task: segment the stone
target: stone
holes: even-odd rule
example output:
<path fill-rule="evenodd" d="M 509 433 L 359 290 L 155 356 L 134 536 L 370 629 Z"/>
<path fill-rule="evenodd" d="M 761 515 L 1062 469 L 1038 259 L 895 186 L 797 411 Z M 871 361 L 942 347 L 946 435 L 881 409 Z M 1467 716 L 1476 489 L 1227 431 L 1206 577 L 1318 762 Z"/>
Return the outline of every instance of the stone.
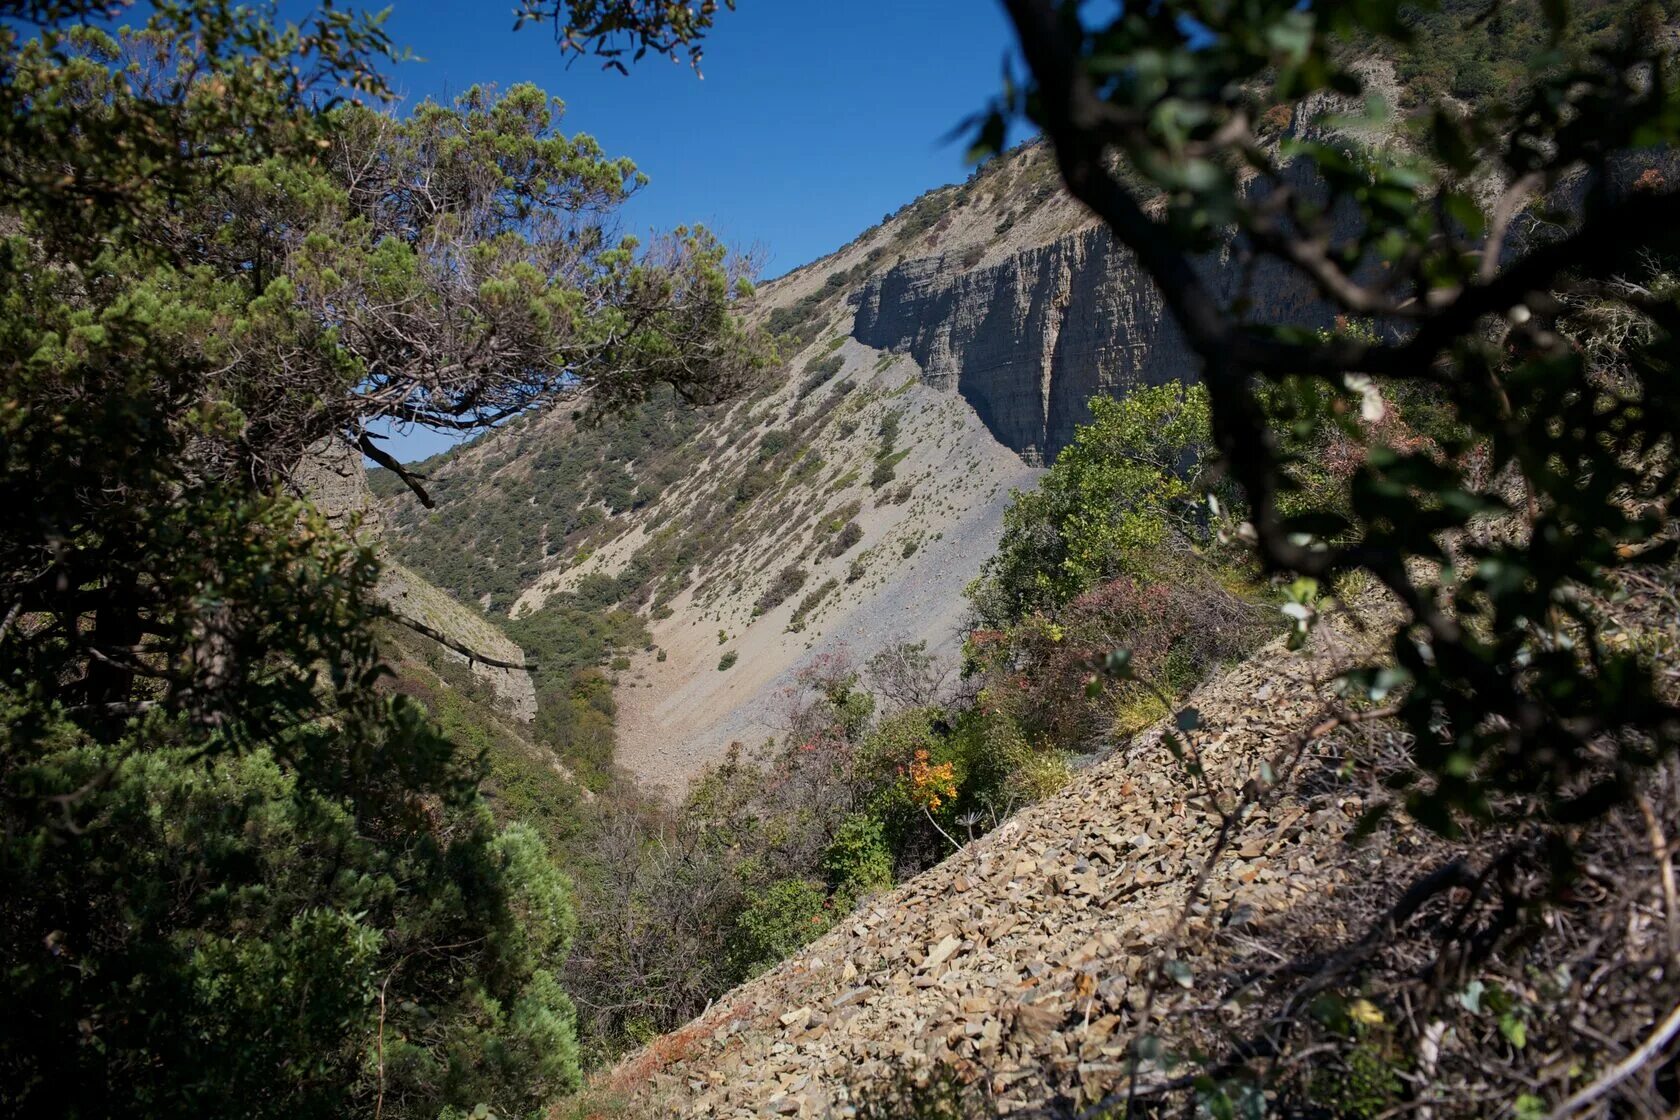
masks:
<path fill-rule="evenodd" d="M 961 942 L 953 936 L 945 936 L 936 946 L 932 947 L 923 963 L 923 967 L 930 970 L 945 962 L 961 947 Z"/>

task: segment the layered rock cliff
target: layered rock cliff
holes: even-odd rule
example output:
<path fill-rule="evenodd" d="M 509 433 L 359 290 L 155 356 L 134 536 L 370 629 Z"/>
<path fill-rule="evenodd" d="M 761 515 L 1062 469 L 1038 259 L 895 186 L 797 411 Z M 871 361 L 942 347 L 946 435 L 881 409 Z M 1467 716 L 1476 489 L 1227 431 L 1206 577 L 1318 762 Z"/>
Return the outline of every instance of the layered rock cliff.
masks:
<path fill-rule="evenodd" d="M 996 438 L 1034 465 L 1047 464 L 1072 440 L 1076 426 L 1090 421 L 1088 402 L 1095 394 L 1121 395 L 1133 389 L 1193 377 L 1197 364 L 1156 289 L 1130 250 L 1116 243 L 1106 228 L 1086 228 L 983 268 L 965 270 L 951 255 L 906 261 L 868 282 L 858 293 L 853 336 L 868 347 L 911 354 L 932 386 L 960 392 Z M 1221 297 L 1232 298 L 1242 283 L 1257 319 L 1313 327 L 1329 325 L 1329 313 L 1298 278 L 1264 265 L 1250 272 L 1233 265 L 1234 248 L 1203 262 L 1202 273 Z"/>

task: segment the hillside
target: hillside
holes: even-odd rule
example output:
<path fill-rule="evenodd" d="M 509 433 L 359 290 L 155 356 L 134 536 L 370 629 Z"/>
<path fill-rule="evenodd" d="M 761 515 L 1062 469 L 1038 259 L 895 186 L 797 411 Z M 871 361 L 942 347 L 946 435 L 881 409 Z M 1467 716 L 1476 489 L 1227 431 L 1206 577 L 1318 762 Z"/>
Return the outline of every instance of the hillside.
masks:
<path fill-rule="evenodd" d="M 1087 221 L 1058 190 L 1046 152 L 1028 145 L 957 186 L 930 192 L 837 252 L 762 287 L 753 314 L 779 334 L 785 360 L 751 395 L 723 406 L 694 409 L 660 395 L 625 415 L 598 421 L 558 411 L 528 418 L 420 466 L 438 508 L 427 512 L 385 472 L 373 472 L 396 554 L 417 571 L 492 615 L 531 619 L 553 600 L 634 607 L 646 621 L 647 638 L 615 672 L 619 763 L 642 781 L 677 793 L 732 742 L 759 743 L 774 730 L 787 688 L 801 667 L 843 652 L 863 657 L 898 641 L 927 641 L 934 653 L 953 659 L 967 609 L 961 593 L 992 548 L 1011 489 L 1031 484 L 1040 454 L 1002 439 L 950 377 L 930 376 L 912 356 L 853 338 L 856 308 L 868 288 L 908 262 L 930 262 L 943 277 L 1011 270 L 1017 257 L 1080 229 Z"/>
<path fill-rule="evenodd" d="M 1088 1106 L 1124 1082 L 1128 1049 L 1138 1034 L 1149 978 L 1139 973 L 1153 952 L 1178 940 L 1177 956 L 1203 972 L 1241 969 L 1233 939 L 1308 947 L 1335 935 L 1334 898 L 1384 889 L 1362 879 L 1361 867 L 1380 864 L 1404 835 L 1352 855 L 1340 843 L 1370 791 L 1335 780 L 1333 742 L 1315 743 L 1307 768 L 1324 771 L 1250 811 L 1215 853 L 1222 818 L 1200 799 L 1156 726 L 1121 746 L 1070 785 L 896 890 L 873 900 L 782 965 L 731 994 L 704 1016 L 625 1061 L 606 1084 L 633 1096 L 643 1115 L 828 1117 L 869 1088 L 909 1071 L 951 1066 L 966 1080 L 977 1076 L 1006 1112 Z M 1189 698 L 1207 730 L 1192 738 L 1214 789 L 1233 794 L 1326 714 L 1332 702 L 1325 683 L 1370 650 L 1351 628 L 1338 625 L 1323 632 L 1311 650 L 1291 655 L 1277 642 Z M 1157 1020 L 1180 1020 L 1218 993 L 1177 991 L 1153 1013 Z M 1174 922 L 1192 900 L 1189 927 L 1179 935 Z M 1212 859 L 1207 881 L 1191 900 L 1204 861 Z"/>
<path fill-rule="evenodd" d="M 644 783 L 676 793 L 736 743 L 757 746 L 777 729 L 799 671 L 834 657 L 864 658 L 894 643 L 924 641 L 935 655 L 954 663 L 969 608 L 962 594 L 992 551 L 1011 490 L 1027 486 L 1090 416 L 1089 399 L 1182 380 L 1193 362 L 1133 257 L 1060 191 L 1046 149 L 1030 143 L 986 165 L 963 184 L 928 193 L 838 251 L 761 288 L 752 314 L 779 337 L 785 361 L 744 399 L 696 410 L 660 394 L 623 416 L 596 420 L 560 410 L 528 418 L 419 466 L 438 507 L 428 512 L 390 476 L 374 476 L 398 558 L 491 615 L 529 620 L 549 608 L 630 609 L 646 622 L 646 638 L 614 660 L 619 764 Z M 1328 324 L 1303 281 L 1264 269 L 1240 278 L 1258 310 L 1284 318 Z M 1238 284 L 1216 254 L 1204 263 L 1231 297 Z"/>
<path fill-rule="evenodd" d="M 676 195 L 643 209 L 640 165 L 601 143 L 463 10 L 424 12 L 421 71 L 391 10 L 69 0 L 21 5 L 0 27 L 0 339 L 0 1117 L 139 1120 L 635 1120 L 780 1116 L 828 1120 L 1680 1120 L 1680 0 L 1462 0 L 1393 4 L 1104 5 L 1013 0 L 984 20 L 962 5 L 521 4 L 514 21 L 573 68 L 560 91 L 611 135 L 655 137 L 645 167 L 681 167 Z M 905 205 L 822 259 L 758 286 L 748 259 L 696 224 L 625 234 L 635 214 L 697 209 L 738 232 L 791 218 L 828 246 L 839 207 L 914 167 L 903 151 L 963 115 L 976 171 Z M 396 424 L 466 441 L 420 465 L 380 450 Z M 639 61 L 665 59 L 675 80 L 632 89 Z"/>
<path fill-rule="evenodd" d="M 1680 801 L 1653 792 L 1656 816 L 1620 813 L 1579 839 L 1594 872 L 1592 891 L 1512 958 L 1462 965 L 1450 983 L 1469 992 L 1511 992 L 1492 1014 L 1474 998 L 1405 1011 L 1404 992 L 1455 931 L 1496 929 L 1498 901 L 1469 891 L 1521 849 L 1520 833 L 1489 830 L 1449 843 L 1402 814 L 1360 839 L 1366 814 L 1387 792 L 1360 764 L 1397 748 L 1404 736 L 1379 712 L 1351 710 L 1338 698 L 1337 674 L 1369 656 L 1392 606 L 1370 595 L 1353 610 L 1327 617 L 1306 650 L 1291 653 L 1280 638 L 1187 696 L 1185 713 L 1125 741 L 1058 793 L 963 847 L 933 869 L 867 902 L 792 957 L 597 1078 L 597 1099 L 629 1116 L 755 1117 L 902 1116 L 1111 1116 L 1099 1106 L 1134 1083 L 1139 1098 L 1240 1101 L 1260 1084 L 1307 1094 L 1327 1115 L 1373 1117 L 1412 1071 L 1384 1051 L 1387 1013 L 1432 1020 L 1427 1089 L 1448 1115 L 1488 1115 L 1490 1060 L 1510 1073 L 1505 1085 L 1566 1087 L 1579 1070 L 1601 1068 L 1677 1006 L 1675 976 L 1648 971 L 1665 957 L 1666 861 L 1641 846 L 1645 824 L 1672 836 Z M 1361 998 L 1350 1003 L 1337 987 L 1357 974 Z M 1673 638 L 1673 619 L 1645 618 L 1651 624 Z"/>

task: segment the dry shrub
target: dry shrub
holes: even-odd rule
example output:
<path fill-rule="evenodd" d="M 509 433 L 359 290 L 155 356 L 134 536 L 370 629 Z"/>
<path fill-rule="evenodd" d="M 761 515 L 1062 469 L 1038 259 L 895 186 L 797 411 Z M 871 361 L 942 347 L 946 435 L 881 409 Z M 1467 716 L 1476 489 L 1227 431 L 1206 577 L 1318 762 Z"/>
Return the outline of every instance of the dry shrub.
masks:
<path fill-rule="evenodd" d="M 992 658 L 995 668 L 987 687 L 991 702 L 1008 708 L 1031 739 L 1046 738 L 1061 744 L 1082 744 L 1112 729 L 1119 709 L 1142 703 L 1154 710 L 1160 701 L 1140 700 L 1139 694 L 1175 694 L 1198 682 L 1211 668 L 1251 649 L 1269 633 L 1270 611 L 1227 590 L 1209 570 L 1185 564 L 1168 577 L 1145 582 L 1124 576 L 1073 599 L 1053 620 L 1037 615 L 1010 630 L 1003 646 L 1008 659 Z M 1134 674 L 1146 684 L 1106 684 L 1095 696 L 1087 691 L 1096 663 L 1116 648 L 1129 650 Z"/>

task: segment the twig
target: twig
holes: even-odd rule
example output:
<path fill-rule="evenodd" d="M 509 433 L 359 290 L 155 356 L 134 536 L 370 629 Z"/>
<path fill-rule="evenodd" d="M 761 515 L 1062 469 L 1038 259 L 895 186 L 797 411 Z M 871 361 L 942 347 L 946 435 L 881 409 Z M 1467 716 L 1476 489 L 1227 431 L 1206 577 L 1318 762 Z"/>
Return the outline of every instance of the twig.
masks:
<path fill-rule="evenodd" d="M 1665 914 L 1668 943 L 1668 959 L 1664 974 L 1669 973 L 1680 960 L 1680 901 L 1677 897 L 1676 881 L 1670 845 L 1662 827 L 1646 795 L 1637 795 L 1636 802 L 1645 821 L 1653 857 L 1657 861 L 1665 903 Z"/>
<path fill-rule="evenodd" d="M 1563 1120 L 1590 1106 L 1608 1094 L 1658 1054 L 1680 1031 L 1680 1005 L 1676 1005 L 1663 1022 L 1641 1045 L 1599 1079 L 1567 1099 L 1550 1114 L 1549 1120 Z"/>
<path fill-rule="evenodd" d="M 923 805 L 924 813 L 929 821 L 940 835 L 946 839 L 952 846 L 954 850 L 961 851 L 962 845 L 955 841 L 938 823 L 932 816 L 926 805 Z"/>

